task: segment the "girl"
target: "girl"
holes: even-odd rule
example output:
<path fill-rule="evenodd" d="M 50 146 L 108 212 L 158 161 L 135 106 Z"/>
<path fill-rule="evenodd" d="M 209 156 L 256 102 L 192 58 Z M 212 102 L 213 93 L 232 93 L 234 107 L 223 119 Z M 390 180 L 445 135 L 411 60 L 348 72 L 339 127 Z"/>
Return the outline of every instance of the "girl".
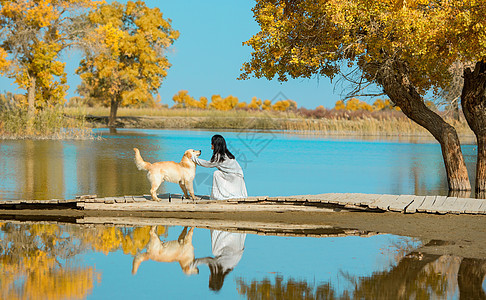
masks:
<path fill-rule="evenodd" d="M 234 198 L 247 198 L 247 192 L 242 169 L 231 152 L 227 148 L 225 140 L 221 135 L 214 135 L 211 140 L 211 149 L 214 151 L 210 161 L 204 160 L 192 155 L 192 160 L 198 165 L 209 168 L 215 167 L 219 170 L 215 170 L 213 177 L 213 184 L 210 198 L 214 200 L 222 200 Z"/>

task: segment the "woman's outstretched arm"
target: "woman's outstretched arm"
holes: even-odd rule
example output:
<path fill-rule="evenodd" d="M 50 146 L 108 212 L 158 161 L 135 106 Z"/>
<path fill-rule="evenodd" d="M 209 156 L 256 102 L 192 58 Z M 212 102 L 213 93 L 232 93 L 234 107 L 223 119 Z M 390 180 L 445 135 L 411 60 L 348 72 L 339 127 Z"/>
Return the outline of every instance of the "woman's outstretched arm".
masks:
<path fill-rule="evenodd" d="M 195 156 L 193 156 L 192 159 L 196 164 L 201 166 L 204 167 L 209 168 L 216 167 L 221 163 L 217 162 L 212 162 L 201 159 Z"/>

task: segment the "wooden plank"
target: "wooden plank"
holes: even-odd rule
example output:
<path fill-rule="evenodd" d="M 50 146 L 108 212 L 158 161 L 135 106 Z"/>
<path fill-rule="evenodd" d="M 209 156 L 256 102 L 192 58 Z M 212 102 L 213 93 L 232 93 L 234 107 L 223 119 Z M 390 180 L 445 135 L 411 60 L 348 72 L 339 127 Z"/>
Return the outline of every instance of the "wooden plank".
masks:
<path fill-rule="evenodd" d="M 479 213 L 479 208 L 481 207 L 482 203 L 479 199 L 470 198 L 466 198 L 466 203 L 464 207 L 464 212 L 467 213 L 471 214 L 475 214 Z"/>
<path fill-rule="evenodd" d="M 116 203 L 124 203 L 126 202 L 125 197 L 115 197 L 114 200 Z"/>
<path fill-rule="evenodd" d="M 362 194 L 361 198 L 358 200 L 360 200 L 358 204 L 358 202 L 356 202 L 356 205 L 365 206 L 367 206 L 372 203 L 376 201 L 381 195 L 377 194 Z"/>
<path fill-rule="evenodd" d="M 460 214 L 465 213 L 465 206 L 468 202 L 467 203 L 467 198 L 457 198 L 454 203 L 453 207 L 448 211 L 451 213 L 456 214 Z"/>
<path fill-rule="evenodd" d="M 305 198 L 305 201 L 310 202 L 314 202 L 327 203 L 337 197 L 337 194 L 333 193 L 325 193 L 327 194 L 309 195 L 305 195 L 301 198 Z"/>
<path fill-rule="evenodd" d="M 170 203 L 177 204 L 182 204 L 182 198 L 176 197 L 172 197 L 171 195 Z"/>
<path fill-rule="evenodd" d="M 417 212 L 417 208 L 420 207 L 425 200 L 426 197 L 424 196 L 414 196 L 413 201 L 410 205 L 406 207 L 405 212 L 406 213 L 415 213 Z"/>
<path fill-rule="evenodd" d="M 322 203 L 322 201 L 323 201 L 321 197 L 315 196 L 310 196 L 306 197 L 306 199 L 307 202 L 316 203 Z"/>
<path fill-rule="evenodd" d="M 480 201 L 482 201 L 482 204 L 478 210 L 478 214 L 486 214 L 486 200 L 481 199 Z"/>
<path fill-rule="evenodd" d="M 306 198 L 302 196 L 287 196 L 286 198 L 285 196 L 285 201 L 288 202 L 306 202 Z"/>
<path fill-rule="evenodd" d="M 329 203 L 334 200 L 341 196 L 341 194 L 333 193 L 326 193 L 328 194 L 314 195 L 305 195 L 304 198 L 305 198 L 307 202 L 312 202 L 311 199 L 315 198 L 319 198 L 321 203 L 325 203 L 323 204 Z"/>
<path fill-rule="evenodd" d="M 381 195 L 377 200 L 369 204 L 368 207 L 374 209 L 378 208 L 384 210 L 388 210 L 388 208 L 391 202 L 395 201 L 399 196 L 397 195 L 390 195 L 384 194 L 386 195 Z"/>
<path fill-rule="evenodd" d="M 340 199 L 340 200 L 338 204 L 346 206 L 346 205 L 350 205 L 355 206 L 359 202 L 361 202 L 361 200 L 360 200 L 363 194 L 361 193 L 345 193 L 346 197 Z"/>
<path fill-rule="evenodd" d="M 93 199 L 97 197 L 97 195 L 78 195 L 80 196 L 76 196 L 76 199 L 80 200 Z"/>
<path fill-rule="evenodd" d="M 125 202 L 128 203 L 134 203 L 135 201 L 133 196 L 125 196 Z"/>
<path fill-rule="evenodd" d="M 430 208 L 426 210 L 428 211 L 426 212 L 433 213 L 437 213 L 440 208 L 441 210 L 442 205 L 443 205 L 447 198 L 446 196 L 436 196 L 436 198 L 434 202 Z"/>
<path fill-rule="evenodd" d="M 115 202 L 115 198 L 113 197 L 106 197 L 104 203 L 107 204 L 114 204 Z"/>
<path fill-rule="evenodd" d="M 332 204 L 336 204 L 343 205 L 343 206 L 349 204 L 349 197 L 352 195 L 348 193 L 344 193 L 342 194 L 337 194 L 337 196 L 330 200 L 328 203 Z"/>
<path fill-rule="evenodd" d="M 443 214 L 450 213 L 455 204 L 455 203 L 458 198 L 456 197 L 447 197 L 445 201 L 440 208 L 437 209 L 438 213 Z"/>
<path fill-rule="evenodd" d="M 391 202 L 389 206 L 389 210 L 394 211 L 401 212 L 405 212 L 405 208 L 408 206 L 412 203 L 415 196 L 413 195 L 400 195 L 396 200 Z"/>
<path fill-rule="evenodd" d="M 431 209 L 432 206 L 436 198 L 436 196 L 426 196 L 424 201 L 423 202 L 417 209 L 418 212 L 427 212 L 427 210 Z"/>
<path fill-rule="evenodd" d="M 367 206 L 372 203 L 376 201 L 381 195 L 374 194 L 354 193 L 352 193 L 347 199 L 346 198 L 347 204 L 351 205 L 360 206 Z"/>
<path fill-rule="evenodd" d="M 254 202 L 263 201 L 267 199 L 269 197 L 267 196 L 250 196 L 252 197 L 243 198 L 242 200 L 245 202 Z"/>

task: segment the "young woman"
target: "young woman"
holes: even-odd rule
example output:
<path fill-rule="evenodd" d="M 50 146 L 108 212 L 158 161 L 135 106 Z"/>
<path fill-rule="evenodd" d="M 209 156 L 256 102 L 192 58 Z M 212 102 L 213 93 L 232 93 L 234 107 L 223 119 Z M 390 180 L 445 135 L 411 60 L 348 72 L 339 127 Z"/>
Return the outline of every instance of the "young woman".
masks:
<path fill-rule="evenodd" d="M 210 161 L 203 160 L 195 156 L 192 156 L 193 161 L 198 165 L 209 168 L 217 168 L 213 176 L 213 183 L 211 195 L 211 199 L 216 200 L 222 200 L 234 198 L 247 198 L 247 192 L 242 169 L 231 152 L 227 148 L 225 139 L 220 135 L 214 135 L 211 140 L 211 149 L 214 151 Z"/>

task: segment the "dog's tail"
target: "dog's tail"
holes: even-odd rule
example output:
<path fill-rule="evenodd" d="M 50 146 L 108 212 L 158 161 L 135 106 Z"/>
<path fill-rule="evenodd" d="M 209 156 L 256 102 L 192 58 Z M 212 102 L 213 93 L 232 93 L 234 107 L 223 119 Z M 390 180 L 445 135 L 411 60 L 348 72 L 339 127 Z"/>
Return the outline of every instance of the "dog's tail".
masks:
<path fill-rule="evenodd" d="M 133 149 L 135 153 L 135 163 L 138 169 L 141 170 L 147 170 L 149 169 L 151 165 L 149 162 L 145 162 L 141 156 L 140 153 L 139 149 L 135 148 L 133 148 Z"/>

